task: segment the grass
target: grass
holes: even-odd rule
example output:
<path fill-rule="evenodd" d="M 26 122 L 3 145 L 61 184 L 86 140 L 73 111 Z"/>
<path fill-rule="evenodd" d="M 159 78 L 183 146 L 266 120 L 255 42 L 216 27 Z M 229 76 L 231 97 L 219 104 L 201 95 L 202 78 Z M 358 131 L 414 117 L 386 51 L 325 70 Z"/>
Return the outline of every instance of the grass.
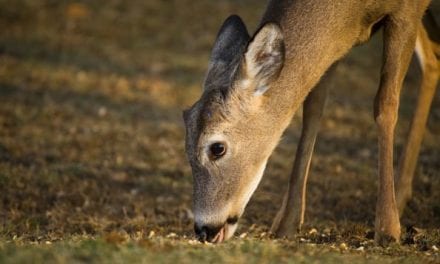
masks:
<path fill-rule="evenodd" d="M 247 238 L 215 246 L 210 244 L 189 244 L 188 240 L 182 239 L 159 237 L 154 237 L 147 240 L 133 240 L 127 241 L 123 239 L 115 241 L 98 239 L 91 239 L 87 237 L 71 237 L 67 242 L 28 244 L 19 247 L 15 245 L 7 244 L 2 247 L 3 253 L 0 257 L 1 262 L 27 263 L 31 258 L 36 263 L 67 263 L 74 262 L 125 263 L 192 263 L 196 262 L 209 263 L 277 263 L 283 262 L 290 263 L 364 263 L 393 263 L 397 262 L 408 263 L 426 263 L 434 260 L 429 253 L 415 254 L 407 250 L 392 248 L 385 249 L 379 248 L 372 248 L 369 253 L 363 250 L 309 243 L 300 244 L 293 242 L 265 239 Z"/>
<path fill-rule="evenodd" d="M 240 0 L 204 1 L 115 0 L 103 1 L 0 0 L 0 162 L 0 263 L 95 262 L 268 262 L 438 262 L 440 242 L 440 166 L 440 98 L 436 96 L 415 179 L 414 196 L 402 219 L 404 230 L 402 246 L 376 248 L 371 240 L 376 192 L 376 135 L 371 106 L 378 83 L 380 64 L 380 35 L 367 45 L 357 48 L 342 61 L 337 71 L 338 77 L 331 93 L 312 165 L 307 199 L 306 224 L 302 235 L 291 241 L 269 239 L 266 234 L 280 203 L 299 135 L 301 115 L 295 117 L 284 138 L 271 159 L 264 178 L 241 220 L 237 238 L 218 246 L 193 243 L 191 205 L 192 177 L 183 149 L 184 134 L 181 111 L 197 99 L 212 42 L 223 19 L 232 13 L 240 14 L 253 32 L 264 9 L 265 1 Z M 401 149 L 412 112 L 420 76 L 418 67 L 413 63 L 405 83 L 399 126 L 397 130 L 397 150 Z"/>

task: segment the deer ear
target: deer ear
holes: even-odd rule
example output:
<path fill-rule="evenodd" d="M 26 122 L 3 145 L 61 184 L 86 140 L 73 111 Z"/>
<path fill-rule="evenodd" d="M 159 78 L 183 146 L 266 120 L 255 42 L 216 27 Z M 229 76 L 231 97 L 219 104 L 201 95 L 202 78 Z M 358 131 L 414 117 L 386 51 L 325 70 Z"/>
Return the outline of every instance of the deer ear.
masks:
<path fill-rule="evenodd" d="M 211 62 L 215 63 L 217 62 L 221 62 L 229 64 L 232 61 L 237 57 L 239 58 L 244 51 L 250 38 L 248 32 L 244 23 L 240 17 L 236 15 L 230 15 L 224 22 L 217 36 L 214 46 L 212 50 L 211 58 Z"/>
<path fill-rule="evenodd" d="M 255 35 L 249 44 L 245 56 L 244 67 L 246 75 L 246 78 L 253 81 L 256 85 L 256 94 L 260 95 L 267 91 L 270 83 L 277 78 L 284 64 L 285 48 L 283 35 L 279 26 L 273 23 L 268 23 L 263 26 Z"/>
<path fill-rule="evenodd" d="M 250 39 L 248 32 L 241 18 L 236 15 L 232 15 L 225 20 L 218 34 L 212 50 L 207 75 L 205 81 L 205 89 L 212 87 L 224 87 L 230 85 L 230 84 L 238 65 Z"/>
<path fill-rule="evenodd" d="M 185 124 L 187 123 L 189 119 L 190 113 L 189 109 L 186 109 L 182 111 L 182 114 L 183 120 Z"/>

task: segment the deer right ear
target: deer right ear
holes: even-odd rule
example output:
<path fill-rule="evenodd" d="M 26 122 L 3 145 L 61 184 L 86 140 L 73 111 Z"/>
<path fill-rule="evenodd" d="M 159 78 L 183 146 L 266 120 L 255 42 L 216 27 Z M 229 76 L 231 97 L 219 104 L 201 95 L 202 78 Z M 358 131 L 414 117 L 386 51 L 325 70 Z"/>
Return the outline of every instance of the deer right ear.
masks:
<path fill-rule="evenodd" d="M 249 43 L 248 48 L 245 54 L 244 68 L 246 72 L 246 78 L 247 78 L 256 84 L 255 94 L 263 94 L 268 89 L 270 82 L 277 78 L 284 64 L 285 50 L 284 40 L 282 32 L 279 26 L 273 23 L 268 23 L 261 28 L 255 35 L 252 41 Z"/>
<path fill-rule="evenodd" d="M 225 87 L 229 86 L 239 64 L 242 56 L 250 39 L 248 32 L 241 18 L 236 15 L 232 15 L 225 20 L 218 34 L 212 50 L 207 75 L 205 81 L 205 89 L 209 89 L 209 87 Z"/>

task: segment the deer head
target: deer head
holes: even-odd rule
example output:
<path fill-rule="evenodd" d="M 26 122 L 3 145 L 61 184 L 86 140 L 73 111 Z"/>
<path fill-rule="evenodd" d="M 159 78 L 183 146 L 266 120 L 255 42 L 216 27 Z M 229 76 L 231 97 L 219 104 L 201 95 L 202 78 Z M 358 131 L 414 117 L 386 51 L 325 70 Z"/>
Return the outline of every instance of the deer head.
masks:
<path fill-rule="evenodd" d="M 220 242 L 231 237 L 235 231 L 238 220 L 243 213 L 245 207 L 260 181 L 268 159 L 276 145 L 286 125 L 280 124 L 271 110 L 270 90 L 282 70 L 284 61 L 284 44 L 282 32 L 278 26 L 272 23 L 264 24 L 251 39 L 246 28 L 239 16 L 231 16 L 224 23 L 219 32 L 213 48 L 201 98 L 189 109 L 183 112 L 186 129 L 186 152 L 191 165 L 194 179 L 194 198 L 193 203 L 195 219 L 195 233 L 201 241 Z"/>

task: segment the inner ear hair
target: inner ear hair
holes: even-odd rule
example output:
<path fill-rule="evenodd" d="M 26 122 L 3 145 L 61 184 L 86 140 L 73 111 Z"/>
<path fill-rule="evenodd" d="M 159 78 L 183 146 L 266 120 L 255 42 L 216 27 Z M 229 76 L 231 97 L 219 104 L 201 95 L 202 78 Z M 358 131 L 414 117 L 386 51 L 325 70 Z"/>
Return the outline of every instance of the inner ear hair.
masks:
<path fill-rule="evenodd" d="M 281 71 L 284 63 L 285 51 L 284 40 L 282 32 L 279 26 L 273 23 L 268 23 L 261 27 L 261 29 L 255 34 L 253 39 L 249 43 L 248 48 L 245 54 L 245 67 L 248 78 L 252 79 L 257 82 L 257 87 L 256 94 L 262 94 L 268 89 L 269 83 L 276 79 Z"/>

